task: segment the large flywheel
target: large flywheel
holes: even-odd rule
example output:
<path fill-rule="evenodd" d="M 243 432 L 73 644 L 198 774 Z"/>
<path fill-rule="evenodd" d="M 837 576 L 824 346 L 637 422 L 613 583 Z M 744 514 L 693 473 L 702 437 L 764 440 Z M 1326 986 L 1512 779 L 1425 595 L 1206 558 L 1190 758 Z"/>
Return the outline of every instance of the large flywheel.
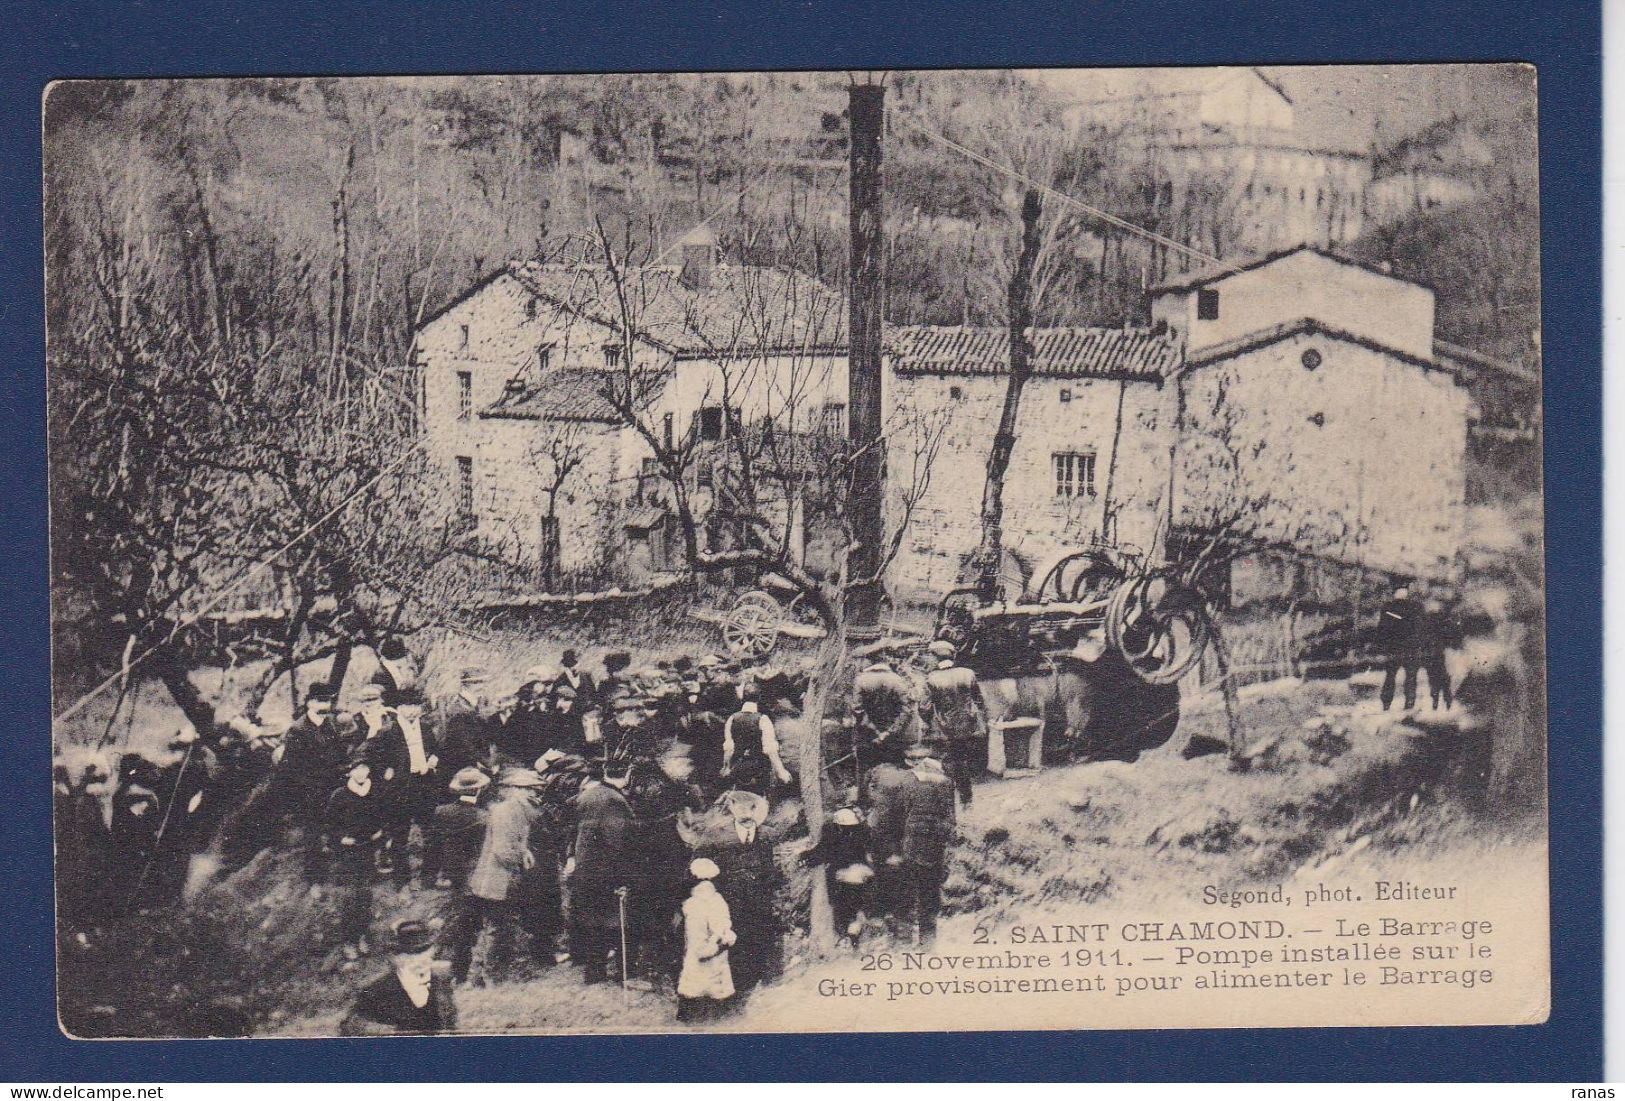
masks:
<path fill-rule="evenodd" d="M 1105 617 L 1106 641 L 1121 654 L 1140 679 L 1155 685 L 1173 684 L 1191 670 L 1201 658 L 1211 638 L 1212 624 L 1199 593 L 1165 574 L 1155 573 L 1121 582 L 1110 596 Z"/>

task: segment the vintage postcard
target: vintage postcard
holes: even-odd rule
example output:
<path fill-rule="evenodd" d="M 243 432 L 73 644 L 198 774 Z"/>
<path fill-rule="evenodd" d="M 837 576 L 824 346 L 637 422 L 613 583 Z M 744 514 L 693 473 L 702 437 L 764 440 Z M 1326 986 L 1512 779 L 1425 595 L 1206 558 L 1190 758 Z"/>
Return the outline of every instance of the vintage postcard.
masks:
<path fill-rule="evenodd" d="M 1520 64 L 71 81 L 49 87 L 44 106 L 59 1023 L 74 1038 L 1522 1024 L 1548 1017 L 1549 982 L 1539 220 L 1535 71 Z"/>

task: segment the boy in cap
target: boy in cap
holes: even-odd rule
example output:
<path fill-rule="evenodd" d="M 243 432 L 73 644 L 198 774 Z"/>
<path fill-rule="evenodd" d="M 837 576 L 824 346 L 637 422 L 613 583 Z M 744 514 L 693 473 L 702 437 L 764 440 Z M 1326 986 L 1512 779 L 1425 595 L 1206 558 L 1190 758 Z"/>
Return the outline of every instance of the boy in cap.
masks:
<path fill-rule="evenodd" d="M 956 810 L 954 785 L 943 769 L 940 744 L 936 739 L 929 739 L 910 746 L 905 754 L 915 781 L 904 789 L 903 810 L 902 866 L 906 903 L 917 930 L 916 943 L 929 944 L 934 938 L 941 905 L 941 888 L 946 877 L 948 849 L 956 835 Z"/>
<path fill-rule="evenodd" d="M 374 785 L 374 754 L 364 743 L 353 751 L 344 784 L 330 794 L 325 810 L 324 824 L 330 861 L 330 875 L 338 901 L 341 934 L 346 958 L 353 959 L 368 951 L 367 936 L 373 917 L 372 884 L 387 843 L 386 814 Z"/>
<path fill-rule="evenodd" d="M 490 776 L 478 768 L 470 766 L 460 770 L 453 776 L 448 789 L 453 800 L 435 808 L 430 827 L 434 844 L 440 855 L 439 874 L 434 885 L 449 888 L 460 895 L 466 891 L 468 879 L 483 842 L 488 816 L 481 799 L 491 783 Z"/>
<path fill-rule="evenodd" d="M 735 993 L 729 958 L 729 948 L 737 942 L 727 902 L 717 890 L 714 881 L 719 874 L 718 864 L 704 857 L 692 861 L 689 869 L 695 883 L 682 907 L 685 949 L 683 964 L 677 987 L 678 1001 L 677 1020 L 687 1022 L 704 1021 L 722 1015 Z"/>
<path fill-rule="evenodd" d="M 446 973 L 435 961 L 435 924 L 416 920 L 402 920 L 393 927 L 390 943 L 391 971 L 362 987 L 339 1029 L 343 1036 L 426 1035 L 454 1031 L 457 1023 L 456 1007 Z"/>
<path fill-rule="evenodd" d="M 869 863 L 869 840 L 867 826 L 859 810 L 853 807 L 842 807 L 826 822 L 817 845 L 802 854 L 801 861 L 810 866 L 823 865 L 836 932 L 856 947 L 863 930 L 869 883 L 874 879 L 874 870 Z"/>

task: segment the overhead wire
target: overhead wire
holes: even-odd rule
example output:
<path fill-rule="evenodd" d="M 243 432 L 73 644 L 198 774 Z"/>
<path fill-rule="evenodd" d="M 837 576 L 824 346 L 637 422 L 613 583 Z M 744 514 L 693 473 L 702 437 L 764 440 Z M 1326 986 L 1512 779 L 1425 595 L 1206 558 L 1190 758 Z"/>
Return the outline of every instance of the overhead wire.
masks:
<path fill-rule="evenodd" d="M 1143 227 L 1085 202 L 1050 185 L 1037 180 L 972 149 L 932 129 L 905 113 L 895 116 L 927 138 L 983 166 L 1078 210 L 1094 219 L 1154 242 L 1187 258 L 1211 265 L 1224 272 L 1237 273 L 1243 270 L 1240 266 L 1226 262 L 1158 232 Z"/>

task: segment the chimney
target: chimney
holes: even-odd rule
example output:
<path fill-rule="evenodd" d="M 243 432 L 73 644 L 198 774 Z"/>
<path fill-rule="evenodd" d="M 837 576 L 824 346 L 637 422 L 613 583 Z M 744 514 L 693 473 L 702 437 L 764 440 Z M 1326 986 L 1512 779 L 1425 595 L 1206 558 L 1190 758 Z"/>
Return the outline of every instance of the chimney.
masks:
<path fill-rule="evenodd" d="M 679 280 L 683 286 L 695 289 L 710 288 L 716 264 L 717 245 L 715 236 L 708 227 L 701 225 L 693 230 L 680 241 L 682 264 Z"/>

